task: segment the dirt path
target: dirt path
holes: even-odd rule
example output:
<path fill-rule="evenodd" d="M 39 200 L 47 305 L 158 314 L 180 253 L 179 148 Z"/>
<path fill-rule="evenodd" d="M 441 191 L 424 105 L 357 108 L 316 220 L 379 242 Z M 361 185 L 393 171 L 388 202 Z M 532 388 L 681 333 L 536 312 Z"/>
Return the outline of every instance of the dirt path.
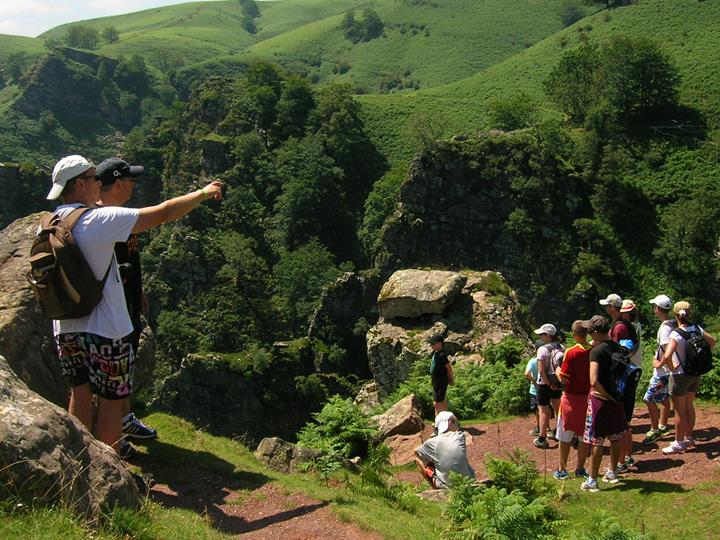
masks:
<path fill-rule="evenodd" d="M 690 486 L 716 478 L 720 475 L 720 407 L 698 406 L 695 435 L 697 448 L 682 454 L 666 456 L 661 451 L 672 439 L 672 433 L 649 447 L 642 446 L 641 442 L 649 428 L 648 410 L 636 408 L 632 425 L 636 465 L 628 475 L 639 479 L 665 482 Z M 537 449 L 532 443 L 533 438 L 528 432 L 534 425 L 534 419 L 528 417 L 495 424 L 479 424 L 462 427 L 474 435 L 473 445 L 469 447 L 469 459 L 479 478 L 485 478 L 484 457 L 486 453 L 505 458 L 508 452 L 516 447 L 529 451 L 541 472 L 551 476 L 558 465 L 558 451 L 556 442 L 551 441 L 551 447 L 547 450 Z M 399 476 L 404 480 L 418 483 L 417 474 L 406 472 Z M 412 450 L 406 446 L 397 452 L 398 461 L 407 460 L 407 452 Z M 570 455 L 569 470 L 574 469 L 576 464 L 574 452 Z M 430 436 L 432 430 L 428 427 L 422 437 Z M 603 467 L 608 461 L 604 458 Z"/>
<path fill-rule="evenodd" d="M 190 509 L 207 517 L 214 527 L 228 534 L 250 539 L 310 540 L 320 537 L 326 539 L 361 540 L 380 539 L 381 535 L 364 530 L 354 524 L 342 522 L 325 502 L 312 499 L 304 494 L 290 493 L 274 483 L 254 483 L 252 478 L 240 479 L 236 485 L 228 485 L 227 477 L 206 475 L 200 479 L 188 477 L 188 485 L 175 485 L 157 484 L 152 489 L 152 498 L 166 506 Z M 671 436 L 650 447 L 643 447 L 640 443 L 649 427 L 647 412 L 638 407 L 633 424 L 636 466 L 629 475 L 641 479 L 691 486 L 720 476 L 720 407 L 700 406 L 697 412 L 696 432 L 697 448 L 685 454 L 666 456 L 659 450 L 671 440 Z M 533 421 L 529 416 L 495 424 L 479 424 L 463 427 L 474 435 L 474 443 L 469 449 L 470 462 L 476 470 L 479 478 L 485 478 L 484 457 L 486 452 L 503 458 L 516 447 L 528 450 L 541 471 L 550 476 L 557 466 L 558 453 L 556 443 L 548 450 L 536 449 L 528 432 L 533 426 Z M 409 439 L 406 445 L 395 450 L 393 456 L 396 462 L 407 462 L 418 439 Z M 398 475 L 401 479 L 418 485 L 422 483 L 415 472 L 403 472 Z M 431 428 L 427 428 L 422 437 L 431 436 Z M 570 468 L 575 466 L 575 458 L 571 453 Z"/>

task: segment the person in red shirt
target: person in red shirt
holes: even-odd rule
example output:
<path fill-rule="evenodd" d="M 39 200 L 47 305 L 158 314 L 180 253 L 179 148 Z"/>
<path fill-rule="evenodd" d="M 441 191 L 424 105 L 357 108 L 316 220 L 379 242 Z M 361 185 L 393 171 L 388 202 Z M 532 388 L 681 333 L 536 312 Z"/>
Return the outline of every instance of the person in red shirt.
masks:
<path fill-rule="evenodd" d="M 587 477 L 585 465 L 589 449 L 582 439 L 582 435 L 584 431 L 588 404 L 588 394 L 590 389 L 589 366 L 589 361 L 591 346 L 587 343 L 588 330 L 583 325 L 583 321 L 575 321 L 572 326 L 572 332 L 576 345 L 566 350 L 562 364 L 555 372 L 564 385 L 564 389 L 560 403 L 560 413 L 558 418 L 556 435 L 559 441 L 560 455 L 559 469 L 554 473 L 554 477 L 559 480 L 568 478 L 567 463 L 573 438 L 578 439 L 578 460 L 575 477 Z"/>

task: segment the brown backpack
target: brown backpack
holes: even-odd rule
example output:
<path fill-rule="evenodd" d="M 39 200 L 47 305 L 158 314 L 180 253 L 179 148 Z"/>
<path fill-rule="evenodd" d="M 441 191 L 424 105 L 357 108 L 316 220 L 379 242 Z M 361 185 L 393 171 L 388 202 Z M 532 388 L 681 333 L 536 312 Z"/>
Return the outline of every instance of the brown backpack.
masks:
<path fill-rule="evenodd" d="M 30 253 L 30 269 L 26 275 L 41 310 L 46 317 L 57 320 L 82 318 L 88 316 L 102 299 L 104 286 L 112 264 L 108 268 L 102 280 L 97 280 L 85 257 L 77 245 L 71 231 L 78 220 L 89 208 L 80 206 L 64 218 L 56 214 L 48 214 L 42 218 L 39 230 L 33 242 Z"/>

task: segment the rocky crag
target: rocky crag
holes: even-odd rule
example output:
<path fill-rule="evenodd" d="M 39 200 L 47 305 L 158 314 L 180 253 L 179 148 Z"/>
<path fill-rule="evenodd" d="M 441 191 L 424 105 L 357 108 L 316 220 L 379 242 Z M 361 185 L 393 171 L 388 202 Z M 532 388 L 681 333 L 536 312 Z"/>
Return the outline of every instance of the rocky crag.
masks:
<path fill-rule="evenodd" d="M 448 271 L 408 269 L 396 271 L 383 286 L 378 298 L 380 321 L 367 332 L 367 350 L 369 366 L 380 397 L 390 393 L 407 377 L 413 363 L 433 354 L 427 340 L 433 333 L 442 333 L 445 337 L 445 348 L 454 361 L 482 363 L 483 351 L 488 345 L 500 342 L 504 337 L 512 336 L 530 345 L 529 333 L 517 296 L 500 274 L 490 271 L 482 272 L 472 271 L 452 272 Z M 372 396 L 365 396 L 362 401 L 371 400 Z"/>

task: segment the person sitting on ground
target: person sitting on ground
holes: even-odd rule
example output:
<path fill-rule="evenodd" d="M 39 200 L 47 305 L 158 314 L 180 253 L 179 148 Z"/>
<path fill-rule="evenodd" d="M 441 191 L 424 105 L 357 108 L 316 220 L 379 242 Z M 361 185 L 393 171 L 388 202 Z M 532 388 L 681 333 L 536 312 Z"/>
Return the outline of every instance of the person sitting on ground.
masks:
<path fill-rule="evenodd" d="M 537 399 L 537 387 L 536 383 L 538 376 L 537 351 L 543 344 L 543 341 L 538 339 L 535 343 L 535 354 L 529 359 L 524 372 L 524 376 L 530 383 L 529 387 L 530 403 L 530 411 L 534 414 L 535 420 L 535 427 L 528 432 L 534 437 L 537 437 L 540 433 L 539 411 Z"/>
<path fill-rule="evenodd" d="M 536 383 L 538 390 L 538 404 L 540 411 L 540 433 L 533 443 L 536 447 L 545 449 L 549 447 L 546 437 L 548 433 L 551 410 L 559 411 L 561 392 L 561 386 L 555 375 L 555 370 L 561 363 L 564 350 L 559 341 L 557 329 L 554 325 L 548 323 L 533 331 L 544 343 L 537 351 L 538 367 L 538 377 Z"/>
<path fill-rule="evenodd" d="M 609 394 L 612 360 L 613 353 L 622 353 L 620 346 L 609 337 L 610 323 L 605 317 L 597 315 L 582 324 L 588 330 L 593 342 L 593 348 L 590 354 L 590 366 L 589 375 L 591 388 L 589 396 L 584 438 L 585 443 L 592 447 L 591 470 L 587 479 L 581 485 L 581 489 L 593 492 L 600 491 L 597 480 L 603 456 L 603 446 L 606 438 L 611 444 L 610 465 L 603 478 L 604 482 L 617 483 L 618 479 L 615 473 L 619 459 L 622 434 L 627 430 L 627 420 L 622 402 L 616 400 Z"/>
<path fill-rule="evenodd" d="M 459 431 L 459 422 L 456 416 L 450 411 L 442 411 L 436 416 L 435 425 L 437 435 L 428 439 L 420 446 L 415 449 L 415 462 L 419 468 L 423 477 L 436 489 L 445 489 L 451 487 L 450 472 L 457 473 L 475 479 L 475 472 L 468 462 L 467 453 L 467 446 L 472 444 L 472 436 L 465 432 Z"/>
<path fill-rule="evenodd" d="M 435 333 L 428 340 L 433 351 L 430 369 L 431 379 L 433 390 L 433 398 L 435 415 L 442 411 L 446 411 L 448 407 L 446 397 L 447 389 L 448 385 L 454 384 L 454 378 L 453 369 L 447 354 L 443 349 L 444 345 L 444 336 L 440 333 Z"/>
<path fill-rule="evenodd" d="M 575 477 L 587 477 L 585 466 L 588 447 L 581 438 L 584 432 L 590 386 L 589 375 L 589 362 L 591 347 L 587 341 L 588 330 L 583 325 L 583 321 L 575 321 L 572 326 L 572 334 L 577 344 L 565 351 L 562 366 L 557 368 L 556 374 L 564 385 L 557 422 L 556 436 L 559 442 L 560 452 L 560 461 L 558 470 L 554 474 L 554 478 L 561 480 L 568 478 L 567 465 L 572 440 L 576 437 L 578 455 Z"/>
<path fill-rule="evenodd" d="M 668 454 L 681 453 L 696 446 L 693 434 L 695 419 L 694 399 L 699 386 L 700 376 L 686 374 L 683 368 L 685 362 L 687 341 L 683 334 L 699 332 L 711 348 L 715 346 L 716 340 L 713 336 L 704 331 L 700 326 L 690 322 L 691 305 L 685 301 L 679 301 L 674 304 L 673 309 L 677 326 L 672 332 L 664 354 L 662 358 L 653 362 L 653 367 L 667 366 L 670 370 L 669 383 L 668 389 L 675 413 L 675 441 L 663 449 L 663 453 Z"/>
<path fill-rule="evenodd" d="M 653 444 L 669 431 L 668 422 L 670 407 L 668 388 L 670 371 L 666 365 L 661 365 L 653 368 L 653 374 L 650 380 L 648 388 L 644 395 L 643 400 L 647 404 L 651 425 L 651 429 L 647 432 L 642 444 L 648 446 Z M 658 362 L 664 355 L 665 349 L 670 340 L 670 335 L 676 326 L 676 320 L 669 315 L 672 305 L 671 299 L 665 295 L 658 295 L 650 301 L 655 314 L 661 321 L 656 337 L 657 346 L 653 360 Z M 660 411 L 658 404 L 663 407 Z"/>

